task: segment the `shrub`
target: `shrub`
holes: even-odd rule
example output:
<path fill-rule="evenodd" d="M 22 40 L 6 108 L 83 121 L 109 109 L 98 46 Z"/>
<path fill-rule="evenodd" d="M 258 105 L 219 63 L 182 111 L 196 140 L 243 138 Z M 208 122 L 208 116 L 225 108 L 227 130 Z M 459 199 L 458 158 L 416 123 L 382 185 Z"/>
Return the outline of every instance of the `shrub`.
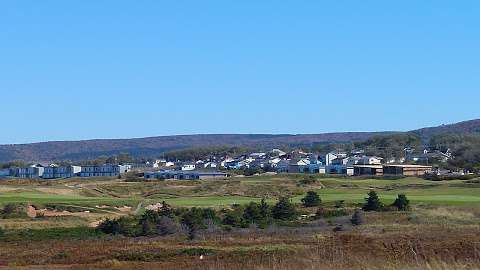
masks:
<path fill-rule="evenodd" d="M 368 198 L 365 198 L 366 203 L 365 204 L 363 207 L 363 210 L 366 211 L 378 211 L 383 209 L 384 207 L 384 205 L 380 200 L 376 192 L 372 190 L 368 194 Z"/>
<path fill-rule="evenodd" d="M 243 214 L 243 218 L 244 222 L 249 223 L 247 224 L 254 223 L 255 223 L 262 219 L 264 217 L 262 217 L 260 208 L 258 204 L 254 202 L 250 202 L 245 208 Z"/>
<path fill-rule="evenodd" d="M 1 217 L 5 219 L 12 218 L 22 218 L 27 217 L 26 210 L 26 205 L 22 204 L 14 203 L 7 203 L 0 212 Z"/>
<path fill-rule="evenodd" d="M 340 217 L 349 215 L 348 211 L 344 209 L 338 209 L 328 210 L 324 208 L 320 207 L 317 211 L 316 214 L 316 218 L 325 218 Z"/>
<path fill-rule="evenodd" d="M 407 198 L 405 194 L 399 194 L 397 198 L 393 204 L 393 206 L 397 207 L 399 211 L 406 211 L 410 209 L 410 202 Z"/>
<path fill-rule="evenodd" d="M 137 225 L 136 227 L 137 224 L 135 220 L 129 217 L 120 217 L 120 218 L 112 220 L 108 219 L 101 223 L 98 228 L 101 232 L 108 234 L 118 235 L 119 234 L 127 236 L 135 236 L 138 234 Z"/>
<path fill-rule="evenodd" d="M 298 182 L 302 185 L 312 185 L 317 183 L 317 179 L 313 176 L 308 176 Z"/>
<path fill-rule="evenodd" d="M 295 218 L 297 214 L 296 211 L 295 206 L 293 205 L 288 197 L 281 197 L 272 210 L 272 215 L 274 219 L 283 220 L 291 220 Z"/>
<path fill-rule="evenodd" d="M 214 210 L 209 208 L 203 209 L 194 207 L 184 212 L 181 219 L 182 220 L 182 224 L 186 226 L 188 231 L 188 236 L 190 240 L 194 239 L 198 230 L 204 228 L 204 220 L 212 220 L 216 223 L 219 219 Z"/>
<path fill-rule="evenodd" d="M 314 191 L 308 191 L 306 196 L 301 200 L 304 206 L 307 207 L 313 207 L 318 206 L 321 204 L 321 200 L 318 194 Z"/>
<path fill-rule="evenodd" d="M 2 228 L 1 226 L 0 228 L 0 239 L 2 239 L 5 235 L 5 233 L 3 229 Z"/>
<path fill-rule="evenodd" d="M 158 221 L 156 228 L 159 235 L 164 236 L 173 234 L 177 233 L 180 229 L 180 227 L 178 223 L 172 218 L 166 216 L 162 216 Z"/>
<path fill-rule="evenodd" d="M 335 201 L 334 205 L 336 209 L 337 208 L 344 208 L 345 206 L 345 201 L 343 200 L 338 200 L 340 201 Z"/>
<path fill-rule="evenodd" d="M 223 218 L 222 223 L 222 224 L 232 226 L 237 227 L 241 226 L 242 220 L 242 212 L 237 210 L 231 210 L 227 212 L 226 212 Z"/>
<path fill-rule="evenodd" d="M 361 225 L 365 223 L 365 219 L 364 214 L 361 209 L 356 209 L 351 219 L 351 223 L 356 226 Z"/>

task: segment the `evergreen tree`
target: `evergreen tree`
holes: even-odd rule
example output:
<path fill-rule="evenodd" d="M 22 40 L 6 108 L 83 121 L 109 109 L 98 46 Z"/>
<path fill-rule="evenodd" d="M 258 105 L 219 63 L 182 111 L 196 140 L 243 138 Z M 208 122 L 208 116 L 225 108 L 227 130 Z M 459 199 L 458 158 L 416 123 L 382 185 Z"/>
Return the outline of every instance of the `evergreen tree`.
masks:
<path fill-rule="evenodd" d="M 161 206 L 158 211 L 160 216 L 165 216 L 171 218 L 172 218 L 176 215 L 174 215 L 174 211 L 172 207 L 164 201 L 163 201 Z"/>
<path fill-rule="evenodd" d="M 365 204 L 363 207 L 363 210 L 366 211 L 378 211 L 383 209 L 384 205 L 380 200 L 376 192 L 372 190 L 368 194 L 368 198 L 365 198 L 366 203 Z"/>
<path fill-rule="evenodd" d="M 271 215 L 270 206 L 266 203 L 265 198 L 263 198 L 260 203 L 260 207 L 259 205 L 260 210 L 260 214 L 264 220 L 265 220 L 269 219 Z"/>
<path fill-rule="evenodd" d="M 405 194 L 399 194 L 397 198 L 393 204 L 393 206 L 397 207 L 400 211 L 406 211 L 410 209 L 410 202 L 407 198 Z"/>
<path fill-rule="evenodd" d="M 247 223 L 249 224 L 254 223 L 258 223 L 262 218 L 261 212 L 260 208 L 258 204 L 254 202 L 251 202 L 245 207 L 243 215 L 243 220 Z"/>
<path fill-rule="evenodd" d="M 307 207 L 313 207 L 318 206 L 321 204 L 321 200 L 318 194 L 314 191 L 308 191 L 306 196 L 301 200 L 304 206 Z"/>
<path fill-rule="evenodd" d="M 296 211 L 295 206 L 291 203 L 289 198 L 287 197 L 281 197 L 272 210 L 272 214 L 273 218 L 280 220 L 291 220 L 295 218 L 297 214 Z"/>

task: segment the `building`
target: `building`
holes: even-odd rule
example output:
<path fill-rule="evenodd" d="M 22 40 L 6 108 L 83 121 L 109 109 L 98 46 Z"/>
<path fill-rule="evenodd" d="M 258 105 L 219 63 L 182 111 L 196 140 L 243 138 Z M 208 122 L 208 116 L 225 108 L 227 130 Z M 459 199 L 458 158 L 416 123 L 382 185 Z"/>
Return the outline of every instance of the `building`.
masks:
<path fill-rule="evenodd" d="M 217 164 L 214 162 L 208 161 L 210 162 L 207 162 L 202 166 L 207 169 L 212 169 L 217 168 Z"/>
<path fill-rule="evenodd" d="M 157 172 L 149 172 L 144 174 L 145 179 L 156 179 L 165 180 L 169 179 L 182 180 L 193 180 L 216 179 L 223 179 L 229 176 L 225 173 L 219 172 L 209 172 L 189 171 L 161 171 Z"/>
<path fill-rule="evenodd" d="M 338 174 L 351 176 L 354 175 L 354 168 L 353 166 L 343 165 L 329 165 L 331 166 L 326 166 L 326 173 L 329 174 Z"/>
<path fill-rule="evenodd" d="M 10 171 L 10 176 L 20 178 L 26 178 L 31 179 L 36 178 L 40 178 L 42 177 L 44 172 L 44 168 L 42 165 L 38 164 L 36 165 L 32 165 L 28 167 L 24 168 L 11 168 Z"/>
<path fill-rule="evenodd" d="M 190 163 L 186 163 L 188 164 L 183 164 L 181 168 L 182 171 L 191 171 L 195 170 L 196 166 L 196 164 Z"/>
<path fill-rule="evenodd" d="M 432 171 L 432 166 L 414 165 L 394 165 L 391 164 L 383 166 L 383 173 L 386 175 L 394 175 L 413 176 L 422 176 L 427 173 L 431 173 Z"/>
<path fill-rule="evenodd" d="M 10 176 L 10 169 L 0 169 L 0 178 L 4 178 Z"/>
<path fill-rule="evenodd" d="M 332 152 L 330 153 L 328 153 L 325 158 L 325 165 L 328 166 L 332 164 L 333 160 L 340 158 L 346 158 L 347 156 L 347 154 L 346 153 Z"/>
<path fill-rule="evenodd" d="M 78 175 L 81 171 L 81 167 L 79 166 L 58 166 L 54 164 L 44 168 L 44 172 L 42 178 L 45 179 L 68 178 L 73 177 Z"/>
<path fill-rule="evenodd" d="M 251 153 L 249 156 L 254 159 L 264 158 L 266 157 L 266 153 L 260 152 L 256 153 Z"/>
<path fill-rule="evenodd" d="M 382 164 L 383 160 L 384 159 L 379 157 L 373 156 L 362 156 L 358 162 L 357 163 L 357 164 L 364 165 L 378 165 Z"/>
<path fill-rule="evenodd" d="M 273 157 L 279 157 L 286 156 L 287 154 L 287 153 L 279 149 L 273 149 L 269 154 Z"/>
<path fill-rule="evenodd" d="M 383 166 L 381 165 L 354 165 L 353 167 L 355 176 L 369 175 L 374 176 L 382 176 L 383 174 Z"/>
<path fill-rule="evenodd" d="M 115 165 L 108 164 L 104 165 L 98 165 L 82 166 L 81 169 L 80 176 L 83 177 L 110 177 L 117 176 L 123 173 L 125 173 L 129 171 L 129 166 L 125 165 Z"/>

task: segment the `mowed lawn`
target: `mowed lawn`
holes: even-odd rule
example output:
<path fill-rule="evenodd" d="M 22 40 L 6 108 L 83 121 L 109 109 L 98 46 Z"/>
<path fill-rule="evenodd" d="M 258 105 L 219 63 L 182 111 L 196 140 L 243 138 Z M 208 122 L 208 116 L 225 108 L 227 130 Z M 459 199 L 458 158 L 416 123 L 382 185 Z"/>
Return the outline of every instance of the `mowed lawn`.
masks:
<path fill-rule="evenodd" d="M 138 200 L 132 199 L 119 198 L 109 197 L 88 197 L 73 195 L 66 195 L 52 194 L 37 192 L 8 192 L 4 193 L 0 193 L 0 204 L 13 203 L 21 203 L 42 204 L 46 204 L 50 203 L 53 204 L 57 203 L 62 204 L 71 204 L 76 205 L 91 206 L 101 204 L 115 205 L 134 204 Z"/>
<path fill-rule="evenodd" d="M 305 191 L 312 190 L 318 192 L 323 202 L 333 202 L 343 200 L 347 203 L 363 203 L 369 191 L 374 190 L 378 193 L 381 199 L 386 203 L 392 203 L 399 194 L 406 194 L 411 202 L 415 204 L 452 205 L 471 205 L 480 206 L 480 184 L 474 184 L 470 185 L 460 180 L 440 182 L 429 181 L 417 178 L 408 178 L 396 180 L 383 180 L 373 179 L 359 180 L 348 178 L 328 178 L 319 180 L 323 187 L 307 186 L 303 187 Z M 194 197 L 185 197 L 165 199 L 169 203 L 178 206 L 226 206 L 234 204 L 241 204 L 253 201 L 259 202 L 261 197 L 237 196 L 206 196 Z M 273 178 L 258 177 L 260 178 L 249 178 L 242 180 L 243 183 L 262 186 L 262 183 L 269 184 L 277 180 Z M 293 202 L 300 203 L 303 195 L 292 196 Z M 273 203 L 275 199 L 267 199 L 268 202 Z"/>
<path fill-rule="evenodd" d="M 417 178 L 409 178 L 393 180 L 339 178 L 319 178 L 317 183 L 310 185 L 302 185 L 298 182 L 305 176 L 281 175 L 280 176 L 243 178 L 239 184 L 238 179 L 226 180 L 223 185 L 231 183 L 240 187 L 250 187 L 257 191 L 263 189 L 267 191 L 273 187 L 282 185 L 282 189 L 296 195 L 292 196 L 293 201 L 299 203 L 306 192 L 310 190 L 317 191 L 324 202 L 331 202 L 343 200 L 347 203 L 362 203 L 370 190 L 375 190 L 386 204 L 393 202 L 398 194 L 406 194 L 410 201 L 415 204 L 456 205 L 463 205 L 480 206 L 480 183 L 470 182 L 459 180 L 439 182 L 429 181 Z M 11 203 L 36 203 L 41 204 L 52 203 L 91 206 L 103 204 L 108 205 L 134 205 L 142 201 L 144 205 L 164 200 L 172 205 L 182 207 L 220 207 L 235 204 L 244 204 L 254 201 L 259 202 L 263 197 L 258 193 L 253 194 L 235 195 L 225 194 L 213 188 L 213 192 L 202 194 L 185 192 L 181 195 L 158 196 L 154 198 L 142 196 L 138 194 L 130 196 L 124 192 L 120 197 L 113 194 L 104 194 L 100 196 L 85 196 L 76 189 L 76 194 L 59 194 L 42 192 L 31 188 L 5 192 L 0 192 L 0 204 Z M 139 183 L 128 184 L 118 179 L 118 188 L 126 191 L 129 189 L 138 188 Z M 209 182 L 208 180 L 199 184 L 200 185 L 221 185 L 221 182 Z M 101 187 L 102 181 L 89 183 Z M 270 197 L 267 201 L 271 203 L 275 203 L 275 198 Z M 164 189 L 160 185 L 151 187 L 160 190 Z M 59 188 L 65 189 L 65 185 L 58 185 Z M 178 185 L 185 184 L 179 181 Z M 112 185 L 112 181 L 107 184 Z"/>

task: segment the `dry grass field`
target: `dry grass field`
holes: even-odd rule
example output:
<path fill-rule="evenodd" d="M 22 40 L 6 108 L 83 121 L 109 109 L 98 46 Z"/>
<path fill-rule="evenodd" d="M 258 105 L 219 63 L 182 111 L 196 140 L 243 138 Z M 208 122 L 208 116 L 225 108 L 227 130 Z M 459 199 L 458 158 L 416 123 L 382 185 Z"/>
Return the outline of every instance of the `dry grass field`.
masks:
<path fill-rule="evenodd" d="M 281 269 L 480 269 L 480 183 L 475 180 L 463 181 L 433 182 L 415 178 L 392 180 L 333 178 L 320 178 L 313 182 L 303 183 L 304 176 L 255 177 L 199 182 L 129 182 L 119 179 L 75 179 L 55 181 L 9 181 L 0 183 L 0 204 L 17 203 L 36 214 L 0 219 L 0 225 L 6 233 L 0 240 L 0 268 L 15 269 Z M 386 204 L 390 204 L 398 193 L 405 193 L 412 202 L 412 209 L 406 212 L 392 211 L 366 213 L 364 225 L 352 226 L 347 216 L 305 221 L 299 226 L 270 226 L 265 229 L 249 228 L 236 228 L 231 230 L 209 229 L 200 231 L 195 240 L 189 240 L 182 234 L 166 237 L 132 237 L 104 235 L 93 227 L 103 219 L 142 213 L 146 206 L 165 200 L 176 207 L 200 206 L 218 209 L 258 200 L 265 197 L 272 203 L 277 196 L 288 194 L 298 203 L 307 190 L 317 190 L 325 205 L 332 205 L 339 200 L 344 200 L 347 208 L 352 209 L 360 205 L 370 189 L 375 189 Z M 343 230 L 335 230 L 340 224 Z"/>

